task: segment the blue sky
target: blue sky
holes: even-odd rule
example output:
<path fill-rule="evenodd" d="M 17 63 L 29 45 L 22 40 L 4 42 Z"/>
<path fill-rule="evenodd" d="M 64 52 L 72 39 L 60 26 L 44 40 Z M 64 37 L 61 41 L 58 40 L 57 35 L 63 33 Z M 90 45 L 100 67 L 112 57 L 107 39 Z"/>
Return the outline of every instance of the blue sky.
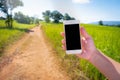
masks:
<path fill-rule="evenodd" d="M 50 11 L 57 10 L 64 14 L 65 13 L 69 13 L 69 14 L 77 19 L 78 19 L 82 22 L 86 23 L 102 20 L 109 21 L 113 20 L 111 21 L 120 21 L 120 0 L 22 0 L 24 4 L 24 6 L 23 7 L 19 7 L 15 9 L 14 8 L 14 12 L 20 11 L 27 15 L 31 16 L 35 16 L 41 18 L 42 18 L 42 12 L 46 10 L 52 10 Z"/>

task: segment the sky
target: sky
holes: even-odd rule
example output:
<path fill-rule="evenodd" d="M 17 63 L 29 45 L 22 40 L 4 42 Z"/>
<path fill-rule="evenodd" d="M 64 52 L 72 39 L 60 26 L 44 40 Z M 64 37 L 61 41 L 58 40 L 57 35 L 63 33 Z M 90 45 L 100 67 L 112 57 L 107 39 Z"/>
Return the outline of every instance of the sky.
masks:
<path fill-rule="evenodd" d="M 47 10 L 52 10 L 50 11 L 56 10 L 60 11 L 63 14 L 67 13 L 79 20 L 83 23 L 87 23 L 94 22 L 101 20 L 106 21 L 120 21 L 120 0 L 23 0 L 21 1 L 25 4 L 24 5 L 23 7 L 19 7 L 13 10 L 15 11 L 12 12 L 16 12 L 20 11 L 27 15 L 32 16 L 38 17 L 42 19 L 43 18 L 42 16 L 42 12 L 46 11 Z"/>

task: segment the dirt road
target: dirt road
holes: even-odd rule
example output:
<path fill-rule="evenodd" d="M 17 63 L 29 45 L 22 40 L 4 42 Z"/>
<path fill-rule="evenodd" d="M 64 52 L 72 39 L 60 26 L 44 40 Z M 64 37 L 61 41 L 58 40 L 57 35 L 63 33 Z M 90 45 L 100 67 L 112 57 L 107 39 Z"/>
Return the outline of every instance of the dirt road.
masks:
<path fill-rule="evenodd" d="M 62 68 L 60 65 L 60 63 L 55 56 L 54 51 L 47 45 L 42 33 L 40 27 L 36 27 L 33 29 L 20 40 L 13 45 L 6 51 L 5 55 L 8 55 L 8 57 L 6 57 L 1 61 L 0 66 L 0 80 L 70 80 L 70 79 L 67 74 Z"/>

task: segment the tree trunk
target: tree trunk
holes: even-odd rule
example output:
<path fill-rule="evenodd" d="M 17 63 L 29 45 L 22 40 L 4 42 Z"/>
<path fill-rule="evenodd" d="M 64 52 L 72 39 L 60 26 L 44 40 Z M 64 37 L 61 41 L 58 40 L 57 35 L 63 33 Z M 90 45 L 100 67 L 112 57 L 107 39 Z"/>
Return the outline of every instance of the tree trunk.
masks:
<path fill-rule="evenodd" d="M 12 21 L 12 15 L 10 15 L 7 13 L 6 25 L 8 28 L 12 28 L 13 24 L 12 26 L 13 19 Z"/>
<path fill-rule="evenodd" d="M 13 27 L 12 22 L 13 24 L 12 15 L 10 15 L 10 16 L 10 27 L 11 29 Z"/>
<path fill-rule="evenodd" d="M 7 27 L 10 27 L 10 21 L 9 17 L 10 17 L 8 13 L 7 14 L 6 22 L 5 22 Z"/>
<path fill-rule="evenodd" d="M 10 14 L 10 27 L 12 28 L 13 27 L 13 23 L 12 14 L 12 9 L 9 11 L 11 11 Z"/>

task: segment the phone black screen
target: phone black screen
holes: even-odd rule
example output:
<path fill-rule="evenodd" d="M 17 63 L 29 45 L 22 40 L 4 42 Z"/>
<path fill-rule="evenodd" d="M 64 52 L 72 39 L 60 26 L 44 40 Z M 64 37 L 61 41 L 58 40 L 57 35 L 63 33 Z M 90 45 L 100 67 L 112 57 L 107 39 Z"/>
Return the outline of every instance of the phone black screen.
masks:
<path fill-rule="evenodd" d="M 66 46 L 67 50 L 76 50 L 81 49 L 80 36 L 79 24 L 69 24 L 65 25 L 65 30 L 66 42 Z"/>

